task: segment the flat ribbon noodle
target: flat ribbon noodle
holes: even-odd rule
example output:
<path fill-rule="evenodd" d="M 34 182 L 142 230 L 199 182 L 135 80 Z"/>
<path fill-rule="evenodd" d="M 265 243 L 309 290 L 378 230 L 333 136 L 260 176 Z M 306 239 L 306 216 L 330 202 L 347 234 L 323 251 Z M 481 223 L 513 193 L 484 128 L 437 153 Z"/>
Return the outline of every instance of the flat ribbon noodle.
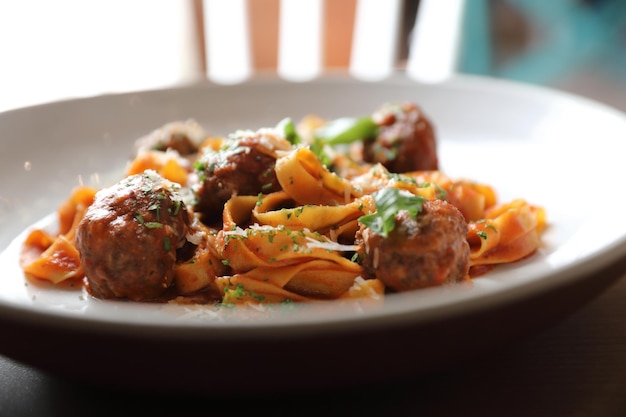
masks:
<path fill-rule="evenodd" d="M 373 209 L 371 198 L 359 198 L 347 204 L 330 206 L 324 205 L 303 205 L 291 208 L 276 208 L 288 203 L 291 198 L 286 192 L 278 192 L 263 196 L 253 210 L 253 218 L 257 220 L 262 224 L 269 225 L 276 227 L 283 226 L 292 229 L 300 230 L 305 228 L 323 233 L 331 229 L 336 229 L 359 218 Z"/>
<path fill-rule="evenodd" d="M 238 302 L 242 300 L 252 301 L 257 298 L 298 300 L 292 296 L 326 299 L 338 298 L 352 287 L 356 278 L 362 275 L 362 266 L 344 257 L 341 252 L 357 250 L 355 245 L 341 245 L 315 230 L 331 229 L 338 222 L 356 229 L 356 219 L 364 214 L 364 207 L 372 202 L 356 200 L 344 206 L 302 206 L 291 209 L 270 210 L 289 203 L 291 198 L 287 193 L 277 192 L 262 197 L 234 196 L 225 204 L 223 229 L 218 232 L 215 245 L 222 259 L 226 260 L 232 273 L 228 286 L 236 281 L 241 287 L 232 292 L 232 288 L 224 293 L 224 299 L 231 299 L 236 292 Z M 216 284 L 223 289 L 230 289 L 222 278 L 217 278 Z"/>
<path fill-rule="evenodd" d="M 182 186 L 186 186 L 190 169 L 186 167 L 184 161 L 177 153 L 147 150 L 138 154 L 130 163 L 126 170 L 126 176 L 142 173 L 148 169 L 152 169 L 168 180 L 178 183 Z"/>
<path fill-rule="evenodd" d="M 454 184 L 447 176 L 439 171 L 416 171 L 402 174 L 390 173 L 384 166 L 377 164 L 372 167 L 369 171 L 352 179 L 352 183 L 354 188 L 365 194 L 371 194 L 384 188 L 395 188 L 405 190 L 414 194 L 430 200 L 444 198 L 447 192 Z"/>
<path fill-rule="evenodd" d="M 59 230 L 55 236 L 39 229 L 31 231 L 25 240 L 20 261 L 21 266 L 24 272 L 36 278 L 46 280 L 56 284 L 74 278 L 78 279 L 85 275 L 81 265 L 79 253 L 74 243 L 76 229 L 88 208 L 92 204 L 97 189 L 90 187 L 83 186 L 75 188 L 69 198 L 61 204 L 57 210 Z"/>
<path fill-rule="evenodd" d="M 265 267 L 259 267 L 244 273 L 233 275 L 240 279 L 244 277 L 254 281 L 245 286 L 245 290 L 254 292 L 255 294 L 264 295 L 264 291 L 268 291 L 266 284 L 271 285 L 302 296 L 319 299 L 331 299 L 339 297 L 351 288 L 355 280 L 360 274 L 360 270 L 346 270 L 336 263 L 331 261 L 314 259 L 313 260 L 279 268 Z M 263 283 L 262 288 L 258 286 L 257 282 Z"/>
<path fill-rule="evenodd" d="M 212 291 L 216 289 L 215 280 L 219 275 L 226 273 L 226 267 L 221 261 L 215 243 L 216 237 L 210 233 L 204 233 L 205 238 L 200 243 L 197 247 L 192 258 L 186 262 L 175 265 L 175 275 L 174 284 L 179 293 L 184 294 L 191 294 L 200 290 L 208 290 Z"/>
<path fill-rule="evenodd" d="M 257 225 L 246 229 L 222 230 L 218 232 L 216 243 L 222 259 L 227 259 L 230 267 L 237 273 L 245 272 L 258 267 L 281 267 L 295 264 L 315 259 L 323 259 L 334 262 L 347 270 L 361 272 L 361 266 L 343 257 L 338 251 L 332 249 L 344 247 L 331 241 L 322 235 L 308 230 L 293 230 L 283 227 L 277 227 Z"/>
<path fill-rule="evenodd" d="M 277 159 L 275 167 L 276 176 L 283 190 L 289 194 L 298 205 L 314 204 L 325 205 L 334 205 L 348 203 L 354 198 L 359 196 L 350 181 L 340 177 L 326 169 L 315 154 L 309 148 L 299 148 Z"/>
<path fill-rule="evenodd" d="M 440 171 L 417 171 L 405 174 L 415 179 L 422 184 L 431 183 L 445 192 L 445 199 L 457 207 L 464 216 L 467 221 L 472 221 L 481 219 L 485 216 L 485 212 L 496 204 L 497 198 L 495 191 L 491 186 L 468 180 L 453 180 Z M 441 198 L 441 192 L 437 197 Z"/>
<path fill-rule="evenodd" d="M 230 277 L 218 277 L 215 282 L 223 295 L 222 304 L 246 304 L 251 303 L 255 304 L 262 303 L 279 303 L 287 300 L 297 302 L 311 301 L 311 299 L 289 291 L 272 284 L 254 279 L 244 275 L 237 275 Z"/>
<path fill-rule="evenodd" d="M 522 199 L 517 199 L 509 203 L 501 205 L 488 212 L 484 220 L 469 223 L 467 238 L 470 245 L 470 266 L 512 262 L 524 258 L 536 250 L 539 245 L 539 237 L 545 226 L 545 212 L 540 208 L 532 206 Z"/>
<path fill-rule="evenodd" d="M 464 216 L 467 221 L 475 221 L 483 218 L 486 211 L 493 207 L 496 203 L 496 196 L 494 191 L 491 187 L 481 184 L 465 181 L 455 182 L 447 191 L 447 200 L 458 208 Z"/>
<path fill-rule="evenodd" d="M 79 253 L 73 243 L 67 239 L 64 235 L 59 235 L 53 242 L 37 259 L 23 266 L 24 272 L 40 279 L 46 280 L 56 284 L 72 278 L 82 278 L 84 274 L 80 261 Z"/>
<path fill-rule="evenodd" d="M 368 279 L 366 280 L 360 277 L 357 277 L 352 286 L 339 298 L 346 299 L 355 298 L 361 301 L 371 301 L 380 302 L 383 300 L 385 292 L 385 285 L 378 279 Z"/>

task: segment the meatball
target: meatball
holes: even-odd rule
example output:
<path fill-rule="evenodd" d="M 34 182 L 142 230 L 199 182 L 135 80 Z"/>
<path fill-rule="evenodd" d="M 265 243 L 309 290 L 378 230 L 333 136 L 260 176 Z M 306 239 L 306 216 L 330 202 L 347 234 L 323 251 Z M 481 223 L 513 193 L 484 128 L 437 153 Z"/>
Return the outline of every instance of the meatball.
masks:
<path fill-rule="evenodd" d="M 380 107 L 372 116 L 373 120 L 379 126 L 379 131 L 376 137 L 365 140 L 363 147 L 363 159 L 370 163 L 381 163 L 390 171 L 396 173 L 404 173 L 419 170 L 438 170 L 438 159 L 434 129 L 430 121 L 415 104 L 410 102 L 401 104 L 387 104 Z"/>
<path fill-rule="evenodd" d="M 361 229 L 363 267 L 368 276 L 378 278 L 390 289 L 398 292 L 434 286 L 446 283 L 462 281 L 469 275 L 469 245 L 466 239 L 467 223 L 458 208 L 443 200 L 424 200 L 421 213 L 413 220 L 406 210 L 399 211 L 395 218 L 396 227 L 385 237 L 367 228 Z"/>
<path fill-rule="evenodd" d="M 108 299 L 118 298 L 139 301 L 153 300 L 163 296 L 174 280 L 174 267 L 177 257 L 177 250 L 185 244 L 190 222 L 189 214 L 177 190 L 177 185 L 164 179 L 152 170 L 126 178 L 111 187 L 100 190 L 77 228 L 76 243 L 85 273 L 88 291 L 97 298 Z"/>
<path fill-rule="evenodd" d="M 207 149 L 195 165 L 198 170 L 202 181 L 197 190 L 197 202 L 196 211 L 201 214 L 203 222 L 211 224 L 221 221 L 224 203 L 235 195 L 257 195 L 261 193 L 271 193 L 281 189 L 274 170 L 276 159 L 276 150 L 285 150 L 290 148 L 291 144 L 284 139 L 273 134 L 269 131 L 261 130 L 256 132 L 248 131 L 239 131 L 228 138 L 224 146 L 217 151 Z"/>
<path fill-rule="evenodd" d="M 179 121 L 166 124 L 147 135 L 139 139 L 135 143 L 135 153 L 138 154 L 146 150 L 166 151 L 169 149 L 177 151 L 182 156 L 188 156 L 197 153 L 200 145 L 209 135 L 198 123 L 193 120 Z"/>

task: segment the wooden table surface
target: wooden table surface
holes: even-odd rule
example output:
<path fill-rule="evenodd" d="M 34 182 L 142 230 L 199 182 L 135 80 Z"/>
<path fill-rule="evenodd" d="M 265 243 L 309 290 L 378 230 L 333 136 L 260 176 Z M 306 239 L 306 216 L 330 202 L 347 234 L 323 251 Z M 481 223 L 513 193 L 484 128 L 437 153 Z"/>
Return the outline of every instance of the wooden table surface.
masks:
<path fill-rule="evenodd" d="M 426 375 L 418 375 L 409 380 L 339 391 L 292 394 L 287 396 L 229 397 L 198 397 L 153 395 L 92 386 L 45 374 L 0 356 L 0 415 L 13 417 L 64 416 L 174 416 L 245 415 L 253 415 L 263 411 L 276 415 L 305 416 L 368 416 L 397 415 L 459 416 L 621 416 L 626 416 L 626 280 L 622 279 L 586 305 L 563 320 L 497 352 L 491 352 L 455 367 Z M 219 378 L 218 374 L 206 378 Z"/>

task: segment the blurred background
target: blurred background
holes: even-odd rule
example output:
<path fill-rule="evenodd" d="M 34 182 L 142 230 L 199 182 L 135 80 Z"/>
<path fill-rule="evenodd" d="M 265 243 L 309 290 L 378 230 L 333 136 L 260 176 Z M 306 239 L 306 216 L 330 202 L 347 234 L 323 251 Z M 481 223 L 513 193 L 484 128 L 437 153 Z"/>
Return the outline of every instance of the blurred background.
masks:
<path fill-rule="evenodd" d="M 276 73 L 295 82 L 311 79 L 324 74 L 349 71 L 352 76 L 373 81 L 384 78 L 394 71 L 405 71 L 420 81 L 436 82 L 454 73 L 478 74 L 551 87 L 589 97 L 626 111 L 626 0 L 217 0 L 22 0 L 0 2 L 0 111 L 60 99 L 181 85 L 205 78 L 221 83 L 241 82 L 252 77 Z"/>

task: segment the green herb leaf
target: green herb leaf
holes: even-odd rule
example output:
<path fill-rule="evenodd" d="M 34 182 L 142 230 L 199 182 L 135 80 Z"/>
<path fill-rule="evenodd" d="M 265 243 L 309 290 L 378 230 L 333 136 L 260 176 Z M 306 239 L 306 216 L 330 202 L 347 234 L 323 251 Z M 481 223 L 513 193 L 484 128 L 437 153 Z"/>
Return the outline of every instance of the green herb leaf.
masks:
<path fill-rule="evenodd" d="M 314 138 L 313 142 L 310 146 L 311 151 L 316 155 L 323 165 L 328 167 L 331 166 L 333 160 L 332 151 L 331 147 L 325 143 L 322 139 Z"/>
<path fill-rule="evenodd" d="M 315 136 L 323 142 L 331 145 L 340 144 L 346 144 L 376 136 L 378 132 L 378 126 L 370 116 L 358 118 L 341 118 L 333 120 L 321 127 L 315 132 Z"/>
<path fill-rule="evenodd" d="M 374 137 L 378 134 L 378 126 L 370 116 L 358 118 L 341 118 L 330 121 L 315 131 L 312 143 L 310 145 L 312 152 L 316 154 L 322 163 L 327 167 L 332 165 L 334 151 L 332 146 L 349 144 L 355 142 Z"/>
<path fill-rule="evenodd" d="M 290 118 L 285 118 L 278 123 L 275 128 L 278 133 L 283 135 L 293 146 L 302 142 L 302 140 L 298 134 L 292 119 Z"/>
<path fill-rule="evenodd" d="M 422 205 L 425 200 L 423 197 L 415 195 L 407 191 L 394 188 L 385 188 L 373 194 L 377 211 L 371 214 L 360 217 L 359 221 L 373 231 L 385 237 L 395 228 L 395 217 L 400 210 L 407 210 L 411 218 L 415 219 L 422 209 Z"/>
<path fill-rule="evenodd" d="M 173 200 L 173 209 L 171 206 L 168 210 L 169 213 L 175 216 L 178 214 L 180 209 L 181 205 L 182 202 L 178 200 Z"/>
<path fill-rule="evenodd" d="M 151 229 L 157 229 L 163 228 L 163 224 L 159 222 L 144 222 L 143 224 L 146 228 Z"/>

